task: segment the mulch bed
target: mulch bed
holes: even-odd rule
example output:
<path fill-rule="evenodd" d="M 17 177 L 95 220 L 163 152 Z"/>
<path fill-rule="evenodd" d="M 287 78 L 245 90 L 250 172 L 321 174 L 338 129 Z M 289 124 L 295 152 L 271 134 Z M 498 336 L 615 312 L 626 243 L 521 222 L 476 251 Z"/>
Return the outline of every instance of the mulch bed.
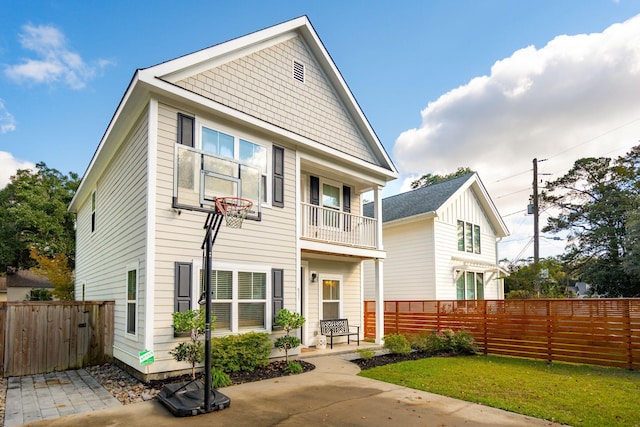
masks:
<path fill-rule="evenodd" d="M 427 357 L 431 357 L 428 353 L 415 351 L 405 355 L 395 354 L 388 354 L 378 355 L 368 359 L 361 358 L 351 361 L 356 364 L 363 370 L 374 368 L 376 367 L 398 362 L 423 359 Z"/>
<path fill-rule="evenodd" d="M 253 371 L 242 371 L 228 374 L 234 386 L 235 385 L 268 379 L 282 377 L 290 375 L 286 372 L 287 362 L 283 360 L 269 362 L 269 365 L 256 367 Z M 163 380 L 153 380 L 148 384 L 153 388 L 160 391 L 164 385 L 170 383 L 182 382 L 191 380 L 191 375 L 184 375 L 179 377 L 173 377 Z M 315 369 L 315 365 L 305 361 L 296 360 L 302 367 L 303 373 Z M 203 378 L 203 374 L 198 376 Z"/>

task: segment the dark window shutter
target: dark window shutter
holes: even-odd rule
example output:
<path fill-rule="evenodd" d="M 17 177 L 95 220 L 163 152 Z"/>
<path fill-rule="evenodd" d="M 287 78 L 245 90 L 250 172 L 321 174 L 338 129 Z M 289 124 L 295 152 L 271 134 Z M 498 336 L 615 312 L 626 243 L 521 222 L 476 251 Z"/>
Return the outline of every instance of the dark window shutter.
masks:
<path fill-rule="evenodd" d="M 343 186 L 343 211 L 347 213 L 351 213 L 351 188 L 348 186 Z"/>
<path fill-rule="evenodd" d="M 275 325 L 275 318 L 277 314 L 280 309 L 284 308 L 284 282 L 283 277 L 284 269 L 272 269 L 272 286 L 273 290 L 272 299 L 272 309 L 273 322 Z"/>
<path fill-rule="evenodd" d="M 320 188 L 319 178 L 314 176 L 310 176 L 310 202 L 312 205 L 319 206 L 320 202 Z M 310 219 L 312 225 L 318 225 L 318 214 L 319 208 L 314 208 L 312 207 L 310 211 Z"/>
<path fill-rule="evenodd" d="M 320 188 L 319 178 L 314 176 L 310 176 L 310 203 L 314 205 L 319 205 L 320 203 Z"/>
<path fill-rule="evenodd" d="M 273 189 L 272 206 L 284 208 L 284 149 L 277 146 L 273 146 Z"/>
<path fill-rule="evenodd" d="M 348 186 L 343 186 L 343 211 L 346 213 L 351 213 L 351 188 Z M 349 215 L 344 215 L 344 231 L 351 231 L 351 227 L 352 225 L 351 221 L 352 217 Z"/>
<path fill-rule="evenodd" d="M 177 312 L 185 312 L 191 309 L 192 276 L 192 267 L 191 263 L 185 263 L 175 262 L 175 306 L 174 310 Z"/>
<path fill-rule="evenodd" d="M 178 113 L 178 129 L 177 142 L 187 146 L 194 147 L 194 118 L 190 116 L 185 115 L 181 113 Z"/>

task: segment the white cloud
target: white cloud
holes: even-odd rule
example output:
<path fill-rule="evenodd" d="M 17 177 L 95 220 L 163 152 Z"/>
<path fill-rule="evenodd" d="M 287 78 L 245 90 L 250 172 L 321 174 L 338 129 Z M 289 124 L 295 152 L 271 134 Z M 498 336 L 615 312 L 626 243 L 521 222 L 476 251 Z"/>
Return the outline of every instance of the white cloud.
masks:
<path fill-rule="evenodd" d="M 13 116 L 6 108 L 2 99 L 0 99 L 0 134 L 7 133 L 16 130 L 16 124 L 15 120 Z"/>
<path fill-rule="evenodd" d="M 5 74 L 12 79 L 19 82 L 25 81 L 37 83 L 54 83 L 61 82 L 73 89 L 82 89 L 96 74 L 100 70 L 111 63 L 101 58 L 91 65 L 86 63 L 79 54 L 71 50 L 63 33 L 56 27 L 49 25 L 35 26 L 31 24 L 22 26 L 22 33 L 18 36 L 22 47 L 36 54 L 37 58 L 25 58 L 22 63 L 5 67 Z"/>
<path fill-rule="evenodd" d="M 553 178 L 560 176 L 579 158 L 590 156 L 619 156 L 638 143 L 640 132 L 640 15 L 622 23 L 613 25 L 601 33 L 558 36 L 540 49 L 530 46 L 517 51 L 509 57 L 495 62 L 489 76 L 480 76 L 430 102 L 422 112 L 422 122 L 419 128 L 410 129 L 399 135 L 394 148 L 394 157 L 402 173 L 415 176 L 425 173 L 448 173 L 467 165 L 478 172 L 501 213 L 505 215 L 526 208 L 532 180 L 532 158 L 550 159 L 538 165 L 540 173 L 554 173 Z"/>
<path fill-rule="evenodd" d="M 0 151 L 0 189 L 4 188 L 10 181 L 10 178 L 15 174 L 18 169 L 35 169 L 35 164 L 31 162 L 17 159 L 10 153 L 4 151 Z"/>

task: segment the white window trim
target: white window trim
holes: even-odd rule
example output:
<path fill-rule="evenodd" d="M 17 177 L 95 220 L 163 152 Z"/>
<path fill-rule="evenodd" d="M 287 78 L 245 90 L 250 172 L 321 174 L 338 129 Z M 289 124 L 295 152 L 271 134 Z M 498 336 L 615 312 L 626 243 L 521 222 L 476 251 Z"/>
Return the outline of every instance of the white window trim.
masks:
<path fill-rule="evenodd" d="M 338 274 L 319 274 L 318 280 L 319 286 L 319 290 L 318 294 L 319 300 L 319 319 L 324 321 L 323 301 L 324 303 L 322 286 L 324 280 L 338 280 L 340 283 L 339 302 L 339 318 L 344 318 L 344 297 L 343 299 L 344 285 L 343 276 Z M 335 301 L 334 299 L 329 301 Z"/>
<path fill-rule="evenodd" d="M 232 271 L 232 300 L 218 300 L 222 302 L 228 301 L 231 302 L 231 331 L 225 331 L 217 332 L 214 325 L 213 336 L 234 335 L 249 332 L 272 332 L 271 320 L 273 316 L 272 311 L 272 280 L 271 276 L 272 266 L 249 264 L 222 262 L 212 261 L 212 270 Z M 264 300 L 240 300 L 238 297 L 238 272 L 266 273 L 266 291 Z M 240 330 L 238 326 L 238 304 L 243 301 L 264 301 L 265 305 L 265 328 L 245 329 Z M 202 259 L 192 259 L 192 307 L 199 307 L 198 302 L 200 295 L 200 272 L 203 268 Z"/>
<path fill-rule="evenodd" d="M 204 127 L 230 135 L 234 138 L 234 160 L 239 162 L 240 150 L 240 139 L 264 147 L 266 151 L 266 186 L 265 190 L 266 194 L 266 201 L 263 194 L 263 200 L 261 200 L 261 207 L 271 208 L 272 197 L 273 175 L 272 166 L 273 158 L 272 152 L 273 150 L 273 143 L 264 140 L 254 135 L 245 133 L 233 128 L 228 127 L 215 122 L 204 119 L 196 115 L 194 129 L 194 145 L 196 149 L 203 150 L 202 145 L 202 128 Z"/>
<path fill-rule="evenodd" d="M 139 329 L 139 317 L 140 303 L 139 299 L 140 285 L 140 279 L 139 262 L 137 261 L 126 265 L 125 270 L 125 285 L 124 302 L 125 300 L 124 309 L 124 327 L 125 337 L 133 340 L 137 340 Z M 128 305 L 131 300 L 128 299 L 128 273 L 135 270 L 136 274 L 136 289 L 135 302 L 136 306 L 135 311 L 135 333 L 132 334 L 128 332 Z"/>

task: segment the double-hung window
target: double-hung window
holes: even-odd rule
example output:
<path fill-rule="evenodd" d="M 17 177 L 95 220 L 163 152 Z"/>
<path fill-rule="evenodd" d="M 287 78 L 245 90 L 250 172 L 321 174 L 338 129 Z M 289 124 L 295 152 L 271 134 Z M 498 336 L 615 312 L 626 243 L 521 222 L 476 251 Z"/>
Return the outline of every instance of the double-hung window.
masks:
<path fill-rule="evenodd" d="M 242 269 L 230 268 L 228 269 L 213 269 L 211 277 L 211 289 L 212 313 L 215 317 L 214 326 L 214 332 L 222 333 L 237 332 L 252 330 L 267 330 L 267 297 L 268 277 L 267 270 L 261 271 L 254 269 Z M 200 290 L 202 294 L 205 289 L 203 269 L 200 269 Z"/>
<path fill-rule="evenodd" d="M 207 124 L 200 124 L 200 146 L 205 155 L 204 169 L 210 169 L 216 173 L 234 178 L 230 181 L 221 180 L 214 176 L 205 183 L 210 196 L 226 196 L 238 194 L 242 197 L 264 204 L 269 202 L 268 191 L 268 151 L 266 147 L 235 135 L 231 132 L 223 132 Z M 239 173 L 233 163 L 206 157 L 207 153 L 218 157 L 232 160 L 245 165 L 251 166 L 251 168 L 241 168 Z M 242 186 L 237 188 L 233 180 Z"/>
<path fill-rule="evenodd" d="M 138 267 L 137 262 L 126 266 L 126 330 L 127 334 L 135 335 L 137 331 L 137 309 L 138 287 L 139 287 L 138 280 Z"/>

